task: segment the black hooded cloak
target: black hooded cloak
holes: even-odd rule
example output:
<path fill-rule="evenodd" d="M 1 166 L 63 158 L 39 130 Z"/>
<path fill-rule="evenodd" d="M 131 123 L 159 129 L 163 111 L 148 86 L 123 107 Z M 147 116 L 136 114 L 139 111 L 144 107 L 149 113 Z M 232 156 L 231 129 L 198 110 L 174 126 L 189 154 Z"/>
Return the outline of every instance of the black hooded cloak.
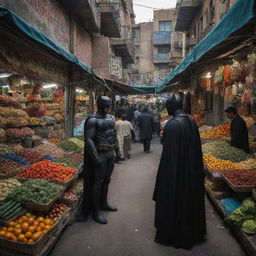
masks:
<path fill-rule="evenodd" d="M 163 140 L 163 150 L 157 176 L 153 199 L 156 203 L 155 212 L 156 242 L 170 245 L 179 248 L 190 249 L 195 244 L 203 240 L 206 233 L 205 206 L 204 199 L 204 177 L 203 162 L 200 138 L 197 125 L 191 117 L 184 114 L 182 110 L 176 110 L 173 118 L 167 124 L 164 131 Z"/>

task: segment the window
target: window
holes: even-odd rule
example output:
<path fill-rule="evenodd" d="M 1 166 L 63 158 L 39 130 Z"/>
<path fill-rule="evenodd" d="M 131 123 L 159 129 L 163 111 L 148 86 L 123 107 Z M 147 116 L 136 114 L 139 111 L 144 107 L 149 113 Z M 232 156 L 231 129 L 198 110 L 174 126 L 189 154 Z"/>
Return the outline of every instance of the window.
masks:
<path fill-rule="evenodd" d="M 161 54 L 166 54 L 170 52 L 170 46 L 169 45 L 167 46 L 162 46 L 158 47 L 158 53 Z"/>
<path fill-rule="evenodd" d="M 140 42 L 140 30 L 138 29 L 133 29 L 132 32 L 132 37 L 135 43 L 136 42 Z"/>
<path fill-rule="evenodd" d="M 162 32 L 168 32 L 172 31 L 171 25 L 171 21 L 159 21 L 159 31 Z"/>

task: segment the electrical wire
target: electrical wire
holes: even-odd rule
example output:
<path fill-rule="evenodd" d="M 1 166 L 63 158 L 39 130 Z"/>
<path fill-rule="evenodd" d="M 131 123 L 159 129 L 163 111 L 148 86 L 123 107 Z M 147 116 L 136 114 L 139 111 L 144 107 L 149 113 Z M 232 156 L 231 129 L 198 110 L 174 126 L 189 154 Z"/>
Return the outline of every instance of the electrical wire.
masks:
<path fill-rule="evenodd" d="M 132 4 L 134 5 L 146 8 L 154 10 L 158 10 L 159 8 L 152 7 L 148 6 L 135 3 Z"/>

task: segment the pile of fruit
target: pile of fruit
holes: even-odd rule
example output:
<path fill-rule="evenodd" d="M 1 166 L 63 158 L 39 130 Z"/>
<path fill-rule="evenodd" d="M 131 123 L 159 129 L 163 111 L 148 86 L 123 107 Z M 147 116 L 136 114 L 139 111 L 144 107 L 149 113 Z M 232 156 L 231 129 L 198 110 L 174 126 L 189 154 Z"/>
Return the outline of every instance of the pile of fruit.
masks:
<path fill-rule="evenodd" d="M 37 217 L 33 215 L 29 214 L 27 214 L 13 221 L 8 222 L 8 224 L 0 229 L 0 237 L 10 240 L 15 241 L 32 244 L 39 240 L 45 233 L 51 229 L 52 229 L 55 224 L 55 221 L 51 219 L 42 217 Z"/>
<path fill-rule="evenodd" d="M 55 138 L 52 138 L 48 139 L 49 142 L 57 145 L 63 142 L 63 140 L 61 139 Z"/>
<path fill-rule="evenodd" d="M 10 201 L 6 202 L 1 205 L 0 208 L 0 219 L 5 222 L 6 222 L 11 219 L 16 217 L 19 213 L 22 214 L 21 212 L 25 211 L 21 203 L 17 202 L 13 200 Z"/>
<path fill-rule="evenodd" d="M 72 200 L 73 201 L 78 200 L 78 195 L 74 193 L 70 192 L 65 192 L 63 196 L 63 199 Z"/>
<path fill-rule="evenodd" d="M 256 172 L 253 170 L 232 170 L 234 171 L 223 172 L 224 177 L 232 183 L 233 185 L 238 186 L 256 186 Z"/>
<path fill-rule="evenodd" d="M 228 125 L 221 125 L 216 127 L 215 126 L 212 130 L 206 131 L 202 131 L 200 134 L 201 137 L 207 139 L 221 138 L 225 138 L 230 136 L 230 126 Z"/>
<path fill-rule="evenodd" d="M 29 124 L 36 125 L 37 125 L 41 124 L 41 120 L 35 117 L 30 117 L 29 120 Z"/>
<path fill-rule="evenodd" d="M 57 220 L 62 216 L 67 208 L 67 207 L 68 206 L 63 203 L 55 203 L 52 208 L 50 212 L 47 214 L 46 218 L 52 219 L 56 221 Z"/>
<path fill-rule="evenodd" d="M 76 169 L 68 167 L 63 166 L 62 164 L 56 163 L 46 160 L 45 160 L 33 164 L 21 172 L 18 176 L 22 178 L 27 178 L 40 179 L 49 180 L 57 182 L 66 182 L 72 178 L 76 173 Z"/>
<path fill-rule="evenodd" d="M 233 170 L 236 169 L 242 169 L 242 167 L 238 164 L 232 162 L 228 160 L 223 160 L 215 158 L 214 156 L 210 154 L 207 154 L 203 156 L 203 159 L 205 164 L 208 168 L 209 169 L 213 171 Z"/>
<path fill-rule="evenodd" d="M 14 188 L 21 185 L 21 184 L 17 179 L 13 178 L 8 178 L 10 179 L 0 179 L 0 201 L 5 200 L 9 193 L 11 193 Z"/>
<path fill-rule="evenodd" d="M 25 160 L 30 163 L 33 163 L 39 161 L 43 159 L 43 155 L 37 152 L 32 151 L 28 149 L 23 149 L 16 153 L 16 154 L 21 157 Z"/>
<path fill-rule="evenodd" d="M 8 198 L 12 200 L 16 200 L 20 202 L 30 202 L 38 204 L 46 204 L 50 202 L 58 195 L 62 192 L 64 188 L 62 185 L 51 182 L 44 180 L 30 180 L 20 185 L 22 186 L 15 187 L 12 192 L 8 195 Z"/>
<path fill-rule="evenodd" d="M 28 136 L 33 136 L 35 133 L 32 129 L 28 127 L 26 127 L 19 129 L 20 128 L 15 128 L 7 129 L 6 132 L 6 137 L 12 140 L 14 139 L 18 139 Z"/>
<path fill-rule="evenodd" d="M 13 161 L 0 158 L 0 178 L 2 178 L 14 176 L 22 170 L 22 166 L 18 164 Z"/>
<path fill-rule="evenodd" d="M 19 107 L 20 105 L 20 103 L 13 97 L 3 94 L 4 95 L 0 95 L 0 105 L 3 106 L 12 106 Z"/>
<path fill-rule="evenodd" d="M 240 162 L 239 164 L 241 165 L 243 169 L 256 169 L 256 159 L 254 158 L 249 158 L 248 160 Z"/>
<path fill-rule="evenodd" d="M 253 126 L 254 125 L 254 121 L 252 117 L 242 116 L 242 117 L 246 123 L 247 127 L 249 128 Z"/>

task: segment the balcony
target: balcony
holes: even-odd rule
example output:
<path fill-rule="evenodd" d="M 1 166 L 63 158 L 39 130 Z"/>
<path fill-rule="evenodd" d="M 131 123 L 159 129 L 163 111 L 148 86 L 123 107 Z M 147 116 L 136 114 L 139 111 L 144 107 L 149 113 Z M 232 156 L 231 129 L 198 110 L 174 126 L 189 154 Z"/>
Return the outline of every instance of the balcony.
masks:
<path fill-rule="evenodd" d="M 112 47 L 114 51 L 116 56 L 118 56 L 122 58 L 124 64 L 134 63 L 135 55 L 135 45 L 133 39 L 132 41 L 131 33 L 128 27 L 124 26 L 122 28 L 121 38 L 111 38 L 110 41 Z"/>
<path fill-rule="evenodd" d="M 153 37 L 153 41 L 154 45 L 167 45 L 171 44 L 171 32 L 154 32 Z"/>
<path fill-rule="evenodd" d="M 99 32 L 100 28 L 100 22 L 99 15 L 97 7 L 95 0 L 78 0 L 74 1 L 66 0 L 58 0 L 58 1 L 64 8 L 70 12 L 72 16 L 74 16 L 83 27 L 87 30 L 91 32 Z"/>
<path fill-rule="evenodd" d="M 178 31 L 186 31 L 189 27 L 195 16 L 202 6 L 202 0 L 179 0 L 177 3 L 177 8 L 176 6 L 177 12 L 177 20 L 175 30 Z"/>
<path fill-rule="evenodd" d="M 107 37 L 120 37 L 121 35 L 121 21 L 120 16 L 121 0 L 97 0 L 97 4 L 99 8 L 101 17 L 100 28 L 101 26 L 101 34 Z"/>
<path fill-rule="evenodd" d="M 170 57 L 170 53 L 166 53 L 162 54 L 163 53 L 157 53 L 159 54 L 154 54 L 153 59 L 154 64 L 156 64 L 169 63 L 173 61 Z"/>

